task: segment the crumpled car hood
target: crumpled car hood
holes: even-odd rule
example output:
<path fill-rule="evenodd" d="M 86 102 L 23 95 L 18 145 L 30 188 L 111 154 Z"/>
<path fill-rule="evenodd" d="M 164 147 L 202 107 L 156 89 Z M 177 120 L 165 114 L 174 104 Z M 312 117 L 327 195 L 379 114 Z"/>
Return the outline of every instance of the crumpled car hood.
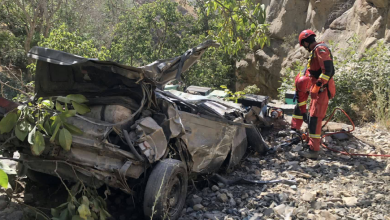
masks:
<path fill-rule="evenodd" d="M 220 46 L 214 41 L 209 40 L 204 42 L 196 47 L 190 49 L 180 56 L 168 59 L 158 60 L 145 66 L 139 67 L 128 66 L 109 61 L 100 61 L 96 59 L 90 59 L 56 50 L 35 46 L 28 52 L 28 57 L 38 60 L 36 75 L 36 91 L 39 96 L 43 96 L 64 95 L 74 93 L 83 93 L 96 95 L 103 92 L 104 94 L 108 90 L 117 86 L 124 85 L 127 87 L 136 87 L 135 82 L 142 79 L 161 88 L 164 85 L 175 79 L 180 79 L 181 74 L 186 71 L 201 58 L 207 48 Z"/>

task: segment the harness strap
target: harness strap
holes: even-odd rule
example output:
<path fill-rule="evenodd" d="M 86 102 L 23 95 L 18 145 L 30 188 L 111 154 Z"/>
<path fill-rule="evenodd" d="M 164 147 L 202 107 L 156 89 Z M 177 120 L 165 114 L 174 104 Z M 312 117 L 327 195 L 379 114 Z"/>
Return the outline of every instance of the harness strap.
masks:
<path fill-rule="evenodd" d="M 321 44 L 317 44 L 313 50 L 311 51 L 311 55 L 308 61 L 307 67 L 305 68 L 310 69 L 311 60 L 314 58 L 315 54 L 315 50 L 320 46 L 325 46 L 330 52 L 330 56 L 333 61 L 333 57 L 330 49 L 325 43 L 319 43 Z"/>

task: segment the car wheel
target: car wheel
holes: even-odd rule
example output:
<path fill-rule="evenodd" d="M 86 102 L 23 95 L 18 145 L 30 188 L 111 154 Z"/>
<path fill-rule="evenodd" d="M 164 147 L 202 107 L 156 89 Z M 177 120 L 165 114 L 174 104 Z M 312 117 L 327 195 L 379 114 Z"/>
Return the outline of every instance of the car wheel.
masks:
<path fill-rule="evenodd" d="M 178 219 L 184 206 L 187 193 L 188 176 L 185 163 L 181 161 L 173 159 L 164 159 L 157 164 L 152 171 L 147 182 L 144 197 L 143 208 L 145 217 L 148 219 L 167 219 L 174 220 Z"/>
<path fill-rule="evenodd" d="M 32 181 L 38 184 L 39 185 L 44 186 L 51 185 L 55 185 L 60 183 L 60 181 L 57 177 L 47 174 L 29 169 L 27 169 L 27 171 L 26 176 Z"/>

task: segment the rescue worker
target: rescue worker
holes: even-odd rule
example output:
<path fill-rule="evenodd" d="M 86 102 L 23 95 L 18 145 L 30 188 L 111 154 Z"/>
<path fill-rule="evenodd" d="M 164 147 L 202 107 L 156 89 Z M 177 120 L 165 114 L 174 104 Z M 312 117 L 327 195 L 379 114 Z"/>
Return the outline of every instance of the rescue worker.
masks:
<path fill-rule="evenodd" d="M 292 114 L 291 130 L 298 131 L 300 130 L 302 125 L 304 121 L 308 123 L 307 105 L 307 101 L 310 91 L 311 85 L 311 81 L 309 73 L 309 72 L 306 67 L 302 72 L 297 75 L 295 79 L 295 84 L 296 92 L 294 96 L 293 101 L 298 100 L 298 102 L 296 106 L 295 107 L 293 115 Z"/>
<path fill-rule="evenodd" d="M 309 148 L 308 150 L 299 152 L 300 156 L 311 159 L 317 159 L 319 155 L 321 138 L 322 121 L 325 116 L 328 106 L 328 101 L 334 97 L 336 92 L 335 85 L 333 78 L 334 73 L 333 58 L 330 49 L 322 42 L 318 43 L 315 39 L 316 35 L 312 30 L 303 30 L 299 36 L 299 44 L 311 53 L 307 66 L 307 70 L 306 72 L 310 78 L 311 83 L 310 92 L 311 100 L 309 114 L 310 112 L 309 125 L 309 138 L 308 142 Z M 298 101 L 302 106 L 298 106 L 302 114 L 306 111 L 303 110 L 303 101 L 306 101 L 308 95 L 301 95 L 301 92 L 298 92 Z M 300 85 L 300 81 L 308 80 L 301 77 L 298 80 L 298 86 Z M 294 125 L 296 129 L 300 128 L 299 121 Z M 305 93 L 307 84 L 302 83 L 306 86 L 301 86 Z"/>

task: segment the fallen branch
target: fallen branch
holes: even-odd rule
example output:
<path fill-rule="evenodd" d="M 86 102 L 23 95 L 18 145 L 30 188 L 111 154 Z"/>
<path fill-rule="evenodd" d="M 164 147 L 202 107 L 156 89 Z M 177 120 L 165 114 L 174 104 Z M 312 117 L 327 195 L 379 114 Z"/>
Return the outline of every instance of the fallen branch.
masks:
<path fill-rule="evenodd" d="M 5 141 L 3 143 L 0 147 L 1 150 L 7 143 L 16 138 L 17 137 L 12 134 L 12 136 Z"/>
<path fill-rule="evenodd" d="M 57 170 L 58 166 L 58 162 L 56 162 L 56 166 L 54 171 L 57 176 L 60 180 L 61 182 L 64 186 L 72 200 L 72 201 L 77 202 L 77 199 L 73 196 L 71 192 L 64 182 L 60 175 L 58 174 Z"/>
<path fill-rule="evenodd" d="M 21 90 L 11 86 L 5 83 L 0 80 L 0 84 L 4 85 L 10 88 L 20 92 L 21 93 L 25 95 L 29 96 L 29 94 Z"/>

